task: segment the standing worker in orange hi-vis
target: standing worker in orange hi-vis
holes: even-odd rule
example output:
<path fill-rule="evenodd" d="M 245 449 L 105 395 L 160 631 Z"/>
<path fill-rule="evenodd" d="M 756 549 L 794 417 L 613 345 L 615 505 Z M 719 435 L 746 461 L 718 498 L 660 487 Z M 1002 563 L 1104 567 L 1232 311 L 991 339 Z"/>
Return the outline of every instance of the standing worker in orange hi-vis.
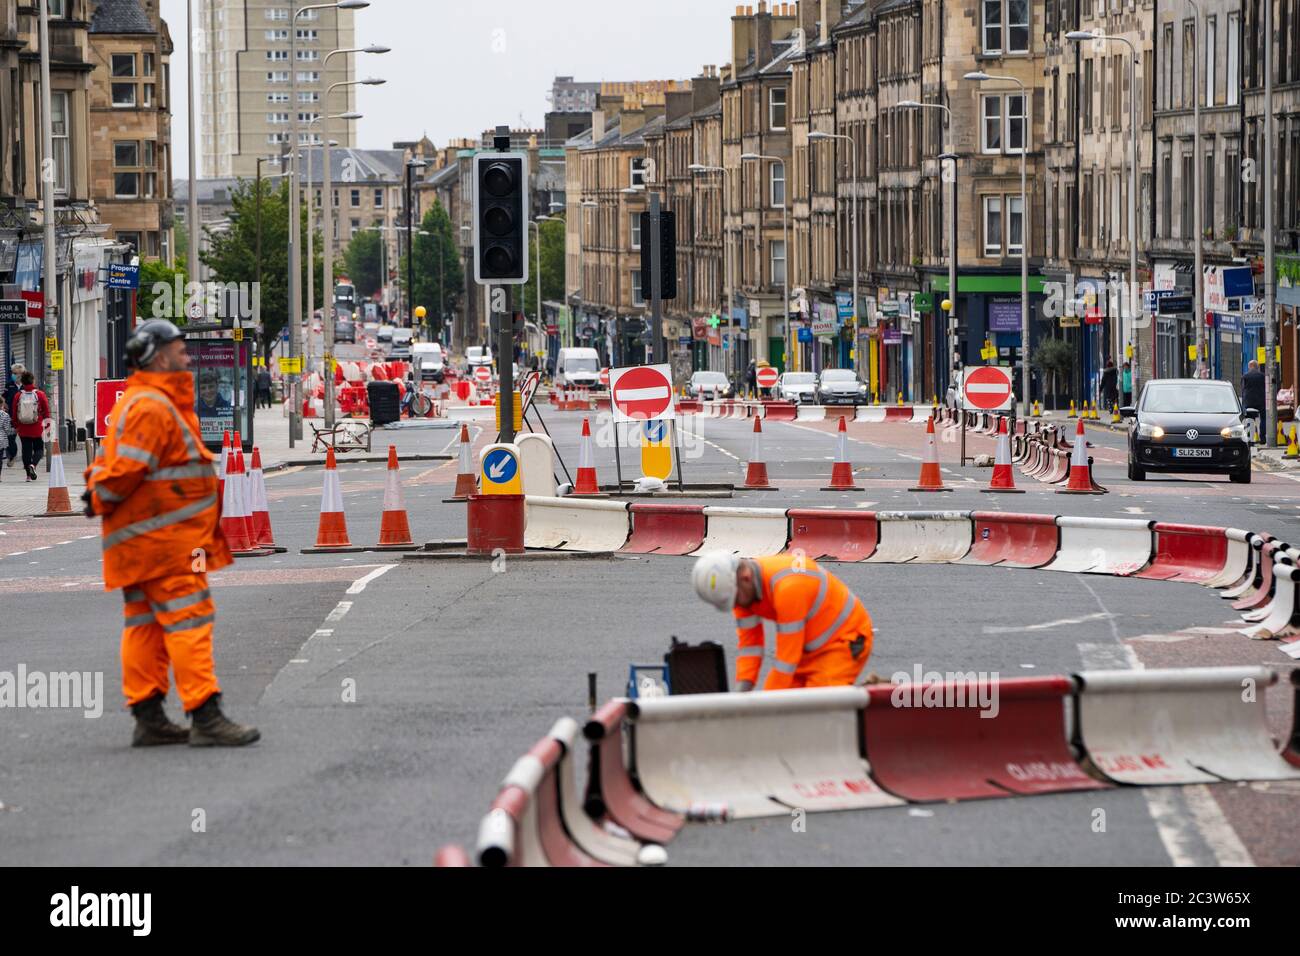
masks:
<path fill-rule="evenodd" d="M 774 622 L 776 635 L 775 657 L 764 685 L 765 690 L 856 684 L 871 652 L 873 633 L 871 620 L 860 600 L 840 580 L 803 555 L 785 555 L 745 560 L 725 551 L 713 551 L 697 559 L 691 579 L 700 598 L 722 610 L 733 610 L 739 642 L 736 670 L 737 691 L 751 691 L 757 683 L 764 653 L 764 620 Z"/>
<path fill-rule="evenodd" d="M 86 471 L 86 516 L 101 515 L 105 589 L 123 588 L 125 621 L 121 645 L 124 693 L 135 718 L 134 747 L 187 743 L 193 746 L 242 746 L 260 739 L 258 729 L 233 723 L 222 714 L 212 651 L 212 635 L 215 610 L 205 573 L 231 564 L 232 557 L 219 527 L 218 479 L 213 466 L 216 457 L 202 443 L 189 357 L 181 331 L 168 320 L 150 320 L 137 327 L 124 346 L 132 373 L 111 414 L 108 432 L 95 463 Z M 170 721 L 162 708 L 169 687 L 168 666 L 173 670 L 180 699 L 193 724 L 188 731 Z"/>

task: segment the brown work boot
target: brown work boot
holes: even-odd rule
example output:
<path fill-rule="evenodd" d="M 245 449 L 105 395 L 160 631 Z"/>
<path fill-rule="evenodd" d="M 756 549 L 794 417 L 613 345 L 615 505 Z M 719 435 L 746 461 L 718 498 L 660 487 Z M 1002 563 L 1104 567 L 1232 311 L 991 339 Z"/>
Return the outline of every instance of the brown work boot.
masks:
<path fill-rule="evenodd" d="M 170 721 L 163 708 L 164 695 L 157 695 L 135 705 L 131 709 L 136 721 L 132 743 L 133 747 L 155 746 L 187 743 L 190 737 L 190 731 Z"/>
<path fill-rule="evenodd" d="M 255 727 L 240 725 L 231 721 L 222 714 L 219 705 L 221 695 L 217 693 L 209 697 L 205 703 L 190 713 L 192 724 L 187 741 L 192 746 L 244 746 L 255 742 L 260 739 L 260 733 Z"/>

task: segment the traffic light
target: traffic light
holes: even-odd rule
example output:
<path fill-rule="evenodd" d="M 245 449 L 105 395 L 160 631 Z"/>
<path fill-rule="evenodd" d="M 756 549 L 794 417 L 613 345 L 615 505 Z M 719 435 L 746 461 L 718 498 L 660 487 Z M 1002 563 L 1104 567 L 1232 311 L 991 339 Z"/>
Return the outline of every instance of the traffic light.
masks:
<path fill-rule="evenodd" d="M 675 299 L 677 286 L 675 235 L 675 215 L 672 211 L 664 210 L 659 212 L 660 244 L 660 300 Z M 652 288 L 651 284 L 654 271 L 652 260 L 652 230 L 650 212 L 640 213 L 642 296 L 649 301 Z"/>
<path fill-rule="evenodd" d="M 486 152 L 474 156 L 473 230 L 475 281 L 481 284 L 524 284 L 529 276 L 528 240 L 528 162 L 526 153 Z"/>

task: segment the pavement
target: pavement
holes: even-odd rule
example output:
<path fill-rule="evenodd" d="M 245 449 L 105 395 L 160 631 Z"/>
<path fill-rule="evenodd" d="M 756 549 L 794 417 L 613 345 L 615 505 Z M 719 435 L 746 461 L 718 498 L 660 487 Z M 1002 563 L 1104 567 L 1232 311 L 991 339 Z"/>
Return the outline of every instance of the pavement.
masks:
<path fill-rule="evenodd" d="M 469 845 L 507 769 L 561 716 L 585 716 L 588 672 L 596 674 L 600 700 L 622 694 L 629 664 L 660 661 L 672 638 L 735 645 L 725 617 L 699 604 L 688 587 L 690 558 L 641 555 L 569 562 L 403 562 L 389 553 L 301 555 L 315 540 L 322 469 L 294 464 L 267 475 L 271 517 L 283 554 L 243 560 L 211 577 L 218 613 L 215 660 L 231 716 L 260 726 L 263 740 L 245 751 L 131 750 L 131 721 L 121 707 L 117 642 L 121 597 L 101 590 L 97 524 L 82 518 L 0 518 L 0 596 L 8 621 L 0 671 L 83 671 L 103 677 L 102 715 L 55 709 L 0 709 L 0 864 L 427 865 L 443 843 Z M 802 834 L 783 818 L 687 829 L 668 849 L 672 865 L 1052 864 L 1091 865 L 1300 865 L 1300 788 L 1276 783 L 1118 790 L 809 816 Z M 969 566 L 852 564 L 833 568 L 865 601 L 876 625 L 873 671 L 973 670 L 1008 676 L 1066 673 L 1088 666 L 1288 665 L 1276 645 L 1226 632 L 1236 618 L 1215 593 L 1193 585 Z M 919 472 L 924 428 L 907 424 L 849 424 L 851 456 L 862 492 L 821 492 L 833 460 L 835 422 L 764 423 L 771 492 L 735 491 L 734 506 L 985 510 L 1164 519 L 1296 534 L 1300 511 L 1295 474 L 1258 472 L 1248 487 L 1217 477 L 1152 476 L 1139 485 L 1125 479 L 1124 435 L 1091 428 L 1096 476 L 1109 495 L 1067 496 L 1016 475 L 1025 495 L 981 494 L 991 470 L 957 466 L 952 434 L 939 437 L 944 477 L 956 490 L 940 497 L 907 491 Z M 404 461 L 400 475 L 416 540 L 464 537 L 464 505 L 444 503 L 455 482 L 456 461 Z M 752 422 L 700 419 L 683 462 L 687 482 L 740 482 L 752 438 Z M 385 468 L 339 457 L 348 528 L 355 544 L 377 541 Z M 569 472 L 576 466 L 582 415 L 539 406 Z M 453 454 L 455 431 L 411 430 L 394 433 L 401 452 Z M 288 451 L 284 419 L 262 412 L 255 425 L 265 461 Z M 592 412 L 599 480 L 615 478 L 611 433 Z M 1290 724 L 1292 702 L 1278 692 L 1270 698 L 1270 723 L 1280 737 Z M 968 452 L 992 453 L 993 441 L 970 434 Z M 476 451 L 494 437 L 480 423 L 471 426 Z M 637 449 L 619 451 L 624 470 L 636 469 Z M 1107 830 L 1094 833 L 1095 810 L 1106 810 Z"/>

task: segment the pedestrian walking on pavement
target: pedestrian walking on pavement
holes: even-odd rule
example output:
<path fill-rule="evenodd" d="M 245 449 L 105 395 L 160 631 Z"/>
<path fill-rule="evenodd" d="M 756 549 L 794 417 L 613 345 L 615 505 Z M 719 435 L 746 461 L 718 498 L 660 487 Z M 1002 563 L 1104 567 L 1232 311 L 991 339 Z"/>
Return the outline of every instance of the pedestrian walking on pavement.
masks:
<path fill-rule="evenodd" d="M 43 459 L 45 424 L 50 415 L 48 398 L 42 390 L 36 388 L 34 374 L 29 371 L 23 371 L 20 381 L 21 387 L 18 393 L 14 396 L 10 411 L 21 445 L 23 466 L 29 481 L 37 481 L 36 465 Z"/>
<path fill-rule="evenodd" d="M 0 447 L 12 439 L 16 432 L 13 427 L 11 418 L 3 406 L 0 406 Z M 5 459 L 4 455 L 0 452 L 0 477 L 2 477 L 4 463 Z"/>
<path fill-rule="evenodd" d="M 20 390 L 19 380 L 26 368 L 20 363 L 15 363 L 6 377 L 6 382 L 3 394 L 3 407 L 7 412 L 12 406 L 13 400 Z M 16 430 L 10 434 L 4 448 L 0 448 L 0 456 L 6 457 L 11 467 L 18 455 L 18 444 Z"/>
<path fill-rule="evenodd" d="M 1122 367 L 1122 383 L 1121 387 L 1122 395 L 1122 402 L 1124 406 L 1130 406 L 1132 403 L 1132 371 L 1131 362 L 1126 360 Z"/>
<path fill-rule="evenodd" d="M 114 410 L 112 426 L 93 465 L 86 472 L 86 516 L 102 516 L 103 573 L 106 590 L 123 589 L 125 620 L 121 643 L 124 694 L 136 720 L 133 747 L 188 743 L 192 746 L 243 746 L 261 738 L 257 728 L 235 724 L 222 714 L 212 649 L 215 605 L 208 587 L 207 573 L 232 564 L 232 556 L 219 525 L 218 479 L 214 468 L 215 456 L 205 448 L 195 408 L 195 386 L 183 333 L 169 321 L 157 319 L 140 324 L 124 346 L 131 374 Z M 170 721 L 162 707 L 169 689 L 168 667 L 173 671 L 182 705 L 192 721 L 188 731 Z"/>
<path fill-rule="evenodd" d="M 1100 381 L 1100 389 L 1103 408 L 1108 411 L 1116 405 L 1118 400 L 1118 371 L 1113 360 L 1108 358 Z"/>
<path fill-rule="evenodd" d="M 269 409 L 272 407 L 272 380 L 269 370 L 263 366 L 258 372 L 256 378 L 256 407 L 261 408 L 265 402 L 265 407 Z"/>
<path fill-rule="evenodd" d="M 873 633 L 872 620 L 860 601 L 843 582 L 806 557 L 792 554 L 746 560 L 726 551 L 712 551 L 698 559 L 692 571 L 692 582 L 700 598 L 721 610 L 733 611 L 739 646 L 736 662 L 736 690 L 751 691 L 758 682 L 764 649 L 764 619 L 774 622 L 776 634 L 775 658 L 764 685 L 764 690 L 853 685 L 860 679 L 872 649 Z"/>
<path fill-rule="evenodd" d="M 1260 370 L 1257 360 L 1250 360 L 1242 382 L 1242 404 L 1247 409 L 1253 408 L 1258 410 L 1260 416 L 1258 433 L 1262 438 L 1270 434 L 1266 417 L 1266 403 L 1265 374 Z"/>

